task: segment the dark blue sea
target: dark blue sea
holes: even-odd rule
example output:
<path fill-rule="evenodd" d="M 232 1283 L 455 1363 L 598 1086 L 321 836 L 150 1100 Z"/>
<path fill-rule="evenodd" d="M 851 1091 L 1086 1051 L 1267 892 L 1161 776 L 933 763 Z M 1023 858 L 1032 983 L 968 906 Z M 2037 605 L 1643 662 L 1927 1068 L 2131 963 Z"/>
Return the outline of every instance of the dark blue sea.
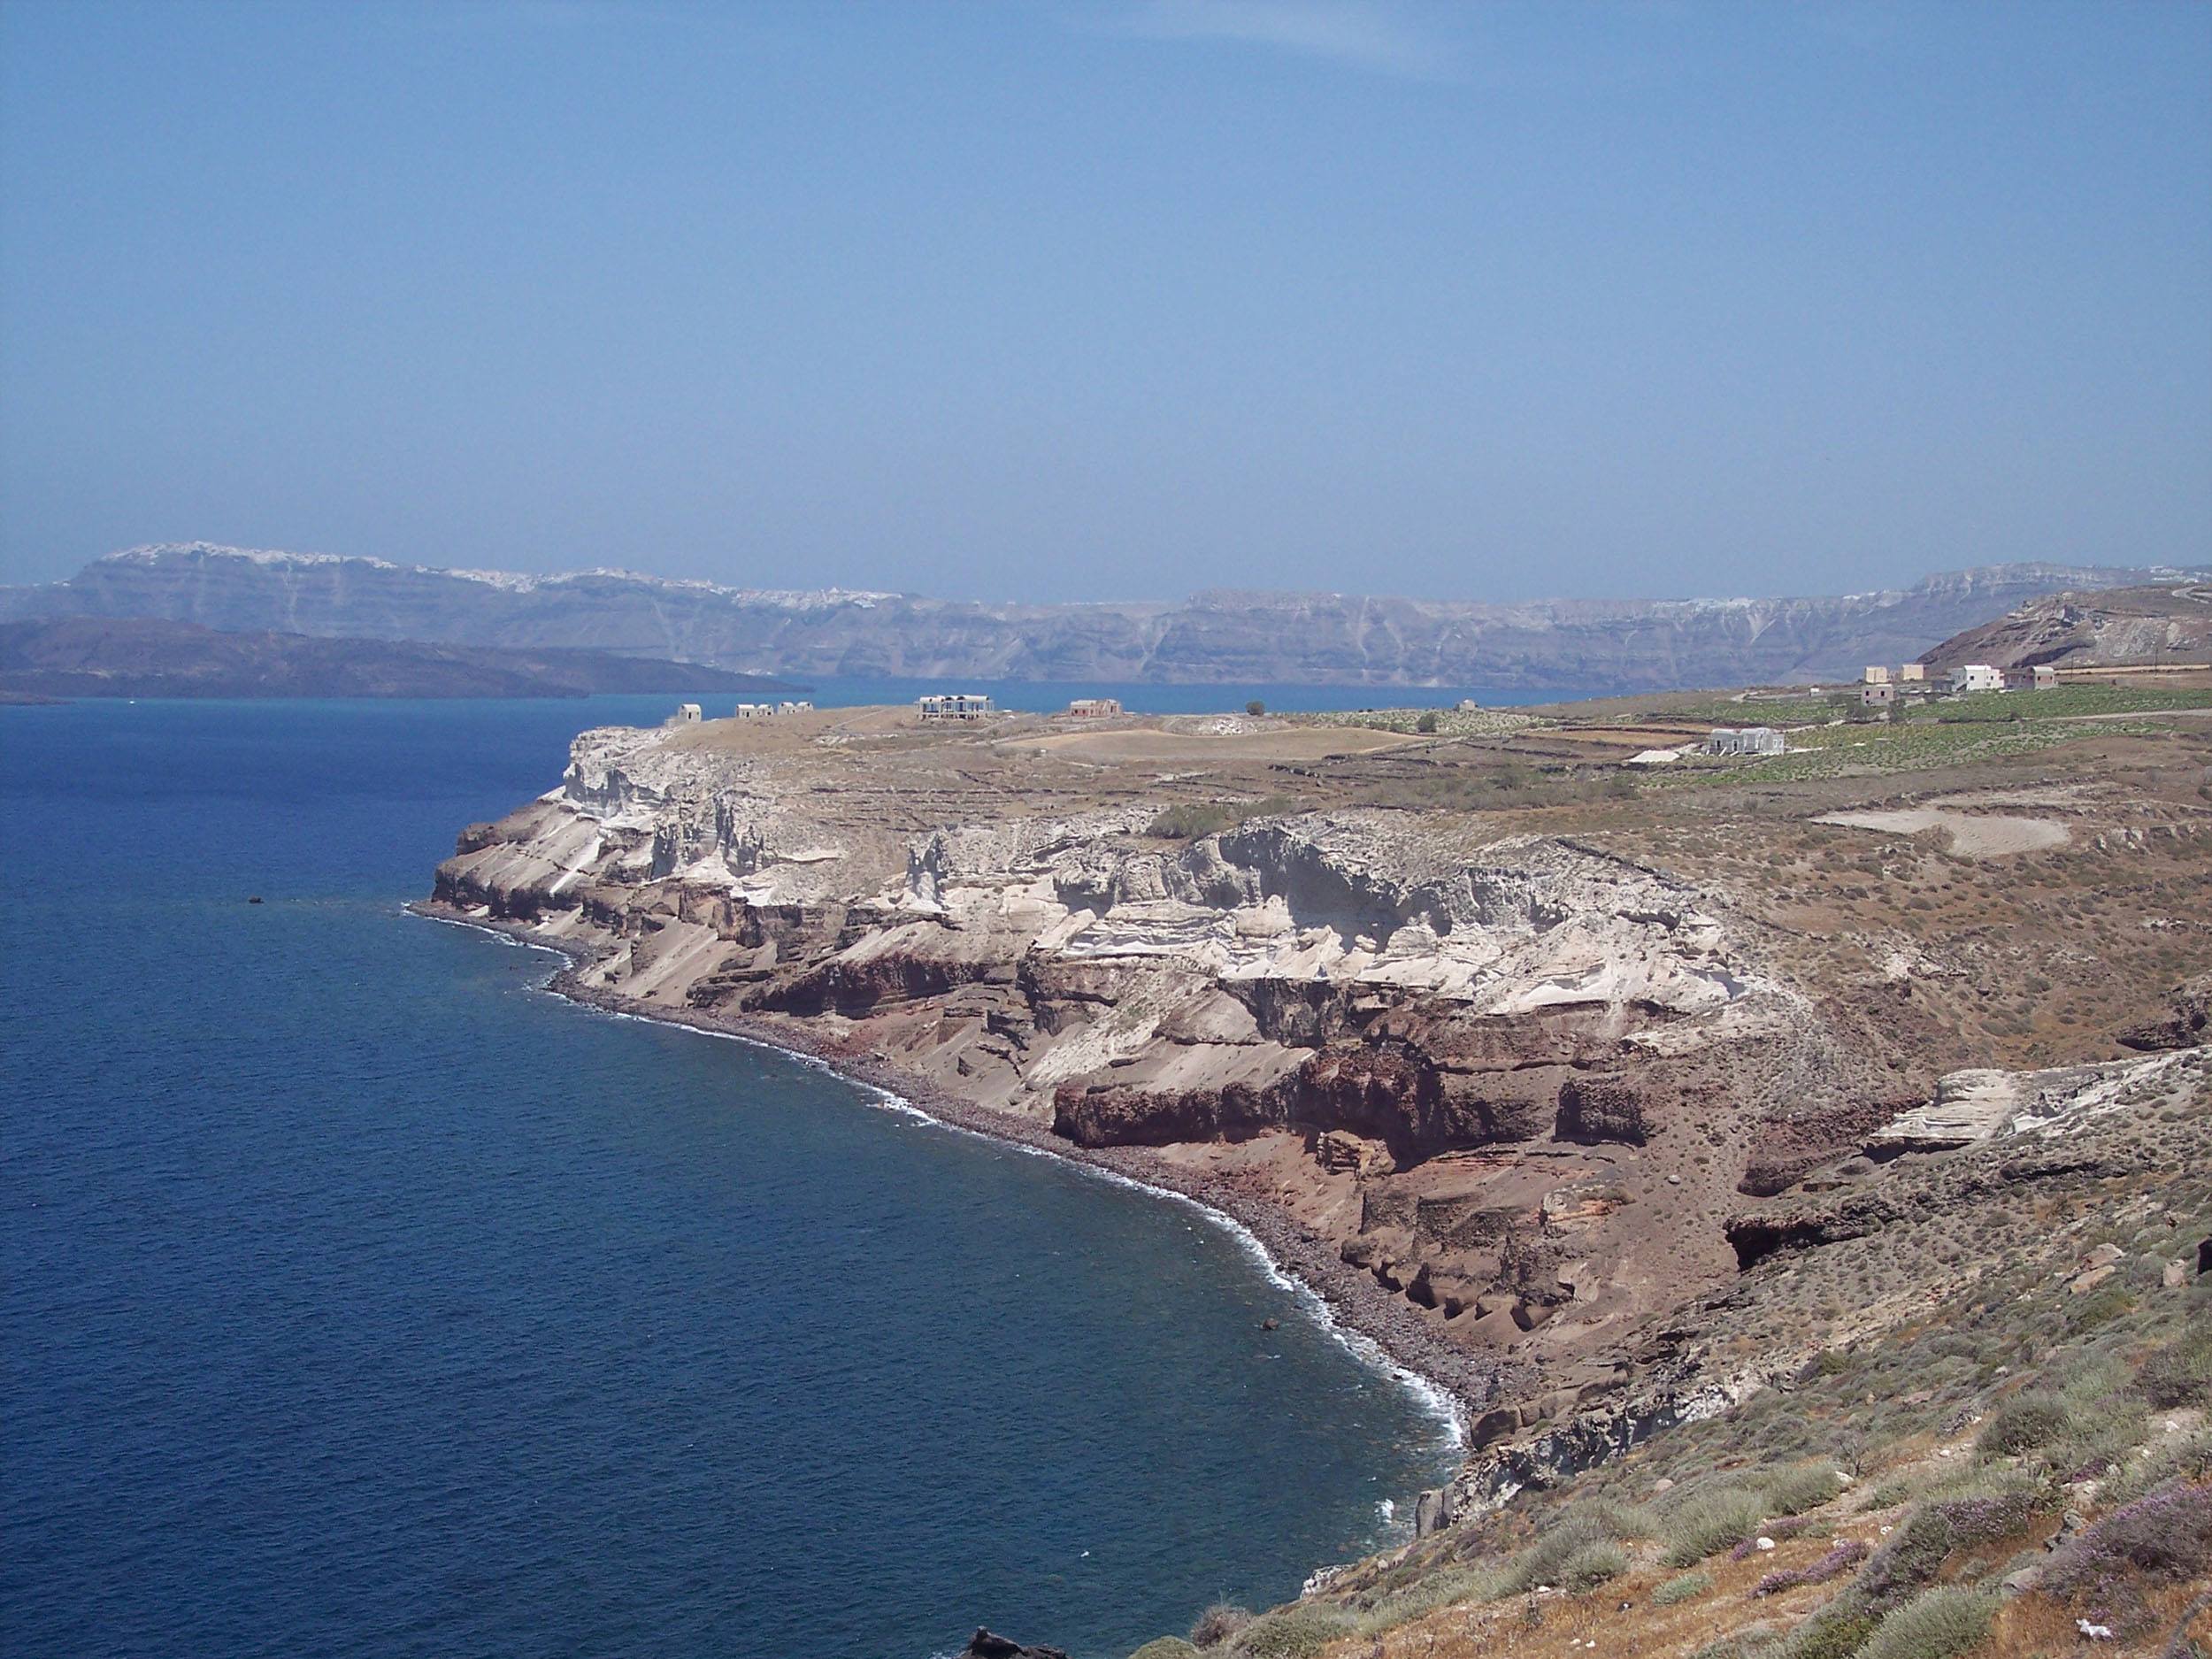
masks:
<path fill-rule="evenodd" d="M 1294 1594 L 1305 1572 L 1386 1543 L 1449 1458 L 1445 1429 L 1417 1394 L 1351 1354 L 1233 1234 L 1184 1205 L 913 1118 L 818 1068 L 753 1047 L 581 1010 L 544 993 L 551 956 L 403 914 L 463 824 L 496 815 L 555 784 L 576 729 L 664 715 L 665 698 L 534 703 L 91 703 L 0 710 L 0 1650 L 27 1655 L 929 1655 L 958 1647 L 977 1623 L 1092 1656 L 1120 1655 L 1222 1595 L 1258 1606 Z M 1221 706 L 1223 691 L 1153 691 L 1153 705 Z"/>

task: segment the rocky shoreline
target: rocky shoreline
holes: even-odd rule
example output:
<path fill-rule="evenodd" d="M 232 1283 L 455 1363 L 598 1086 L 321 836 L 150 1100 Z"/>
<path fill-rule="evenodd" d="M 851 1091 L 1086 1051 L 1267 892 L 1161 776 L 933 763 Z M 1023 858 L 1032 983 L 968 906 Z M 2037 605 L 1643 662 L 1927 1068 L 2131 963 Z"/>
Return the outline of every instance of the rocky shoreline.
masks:
<path fill-rule="evenodd" d="M 570 1001 L 600 1010 L 741 1040 L 818 1062 L 842 1079 L 893 1097 L 941 1125 L 1087 1168 L 1197 1205 L 1243 1231 L 1276 1269 L 1317 1297 L 1326 1317 L 1371 1362 L 1403 1374 L 1421 1387 L 1449 1418 L 1455 1442 L 1463 1446 L 1467 1424 L 1499 1396 L 1499 1369 L 1483 1356 L 1459 1348 L 1435 1333 L 1406 1301 L 1342 1260 L 1328 1240 L 1222 1179 L 1183 1169 L 1141 1148 L 1085 1148 L 1063 1139 L 1038 1122 L 984 1108 L 891 1063 L 809 1041 L 807 1033 L 783 1023 L 695 1009 L 679 1011 L 584 983 L 581 972 L 604 953 L 579 941 L 549 937 L 530 923 L 471 913 L 432 898 L 411 902 L 403 908 L 418 917 L 497 934 L 563 956 L 566 962 L 545 987 Z"/>

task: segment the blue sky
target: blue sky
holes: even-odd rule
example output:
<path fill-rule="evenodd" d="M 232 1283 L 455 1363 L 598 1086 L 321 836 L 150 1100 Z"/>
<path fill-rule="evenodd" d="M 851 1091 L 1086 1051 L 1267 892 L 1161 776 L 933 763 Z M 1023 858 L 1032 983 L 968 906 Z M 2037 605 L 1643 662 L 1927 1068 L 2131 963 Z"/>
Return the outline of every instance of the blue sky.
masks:
<path fill-rule="evenodd" d="M 288 5 L 0 3 L 0 580 L 48 580 L 119 545 L 191 538 L 524 570 L 609 564 L 762 585 L 863 585 L 979 598 L 1124 598 L 1236 584 L 1478 597 L 1853 591 L 1984 561 L 2212 559 L 2212 4 L 1492 4 L 1230 0 L 699 6 L 571 0 Z"/>

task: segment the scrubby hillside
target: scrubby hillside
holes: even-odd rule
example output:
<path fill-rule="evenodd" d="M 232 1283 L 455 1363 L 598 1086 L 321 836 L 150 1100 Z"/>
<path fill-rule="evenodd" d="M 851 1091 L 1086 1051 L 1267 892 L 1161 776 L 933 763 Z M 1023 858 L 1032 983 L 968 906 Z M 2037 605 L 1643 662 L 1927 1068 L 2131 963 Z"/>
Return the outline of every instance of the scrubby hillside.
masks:
<path fill-rule="evenodd" d="M 1931 1303 L 1880 1339 L 1840 1344 L 1729 1414 L 1674 1430 L 1622 1458 L 1450 1526 L 1397 1555 L 1348 1568 L 1301 1602 L 1257 1617 L 1217 1609 L 1193 1632 L 1218 1659 L 1479 1659 L 1604 1653 L 1654 1659 L 1947 1659 L 1947 1655 L 2192 1655 L 2212 1637 L 2212 1292 L 2195 1259 L 2212 1215 L 2202 1164 L 2155 1200 L 2101 1217 L 2093 1203 L 2059 1206 L 2064 1248 Z M 1145 1659 L 1202 1651 L 1179 1638 L 1140 1649 Z"/>

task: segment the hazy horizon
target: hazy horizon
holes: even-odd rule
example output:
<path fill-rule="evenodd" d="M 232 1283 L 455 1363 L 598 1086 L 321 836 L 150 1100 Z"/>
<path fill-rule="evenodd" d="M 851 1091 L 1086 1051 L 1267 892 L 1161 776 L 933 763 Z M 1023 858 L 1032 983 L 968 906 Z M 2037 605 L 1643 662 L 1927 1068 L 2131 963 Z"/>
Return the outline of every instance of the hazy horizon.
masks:
<path fill-rule="evenodd" d="M 1133 0 L 909 8 L 487 0 L 487 4 L 166 6 L 12 1 L 0 23 L 0 583 L 51 581 L 127 545 L 186 540 L 540 573 L 607 565 L 750 587 L 870 588 L 998 602 L 1172 600 L 1217 587 L 1487 600 L 1861 593 L 1989 563 L 2203 565 L 2212 551 L 2212 7 L 2153 4 L 1418 7 L 1376 0 Z"/>

